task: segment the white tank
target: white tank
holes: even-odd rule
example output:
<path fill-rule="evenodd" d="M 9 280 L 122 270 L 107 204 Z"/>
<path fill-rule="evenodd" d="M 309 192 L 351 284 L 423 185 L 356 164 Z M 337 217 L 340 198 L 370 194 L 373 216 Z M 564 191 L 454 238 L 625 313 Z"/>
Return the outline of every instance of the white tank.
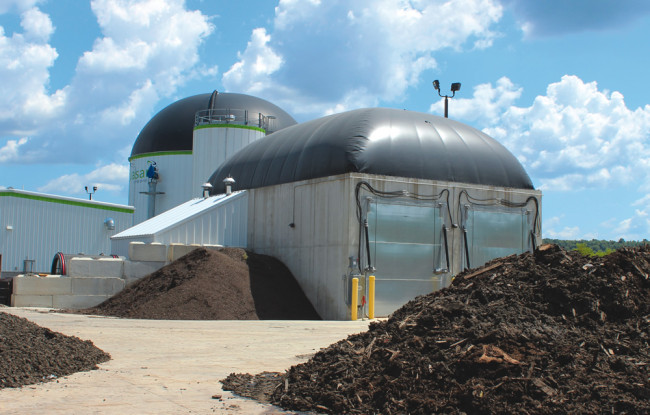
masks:
<path fill-rule="evenodd" d="M 130 158 L 129 205 L 136 207 L 133 217 L 133 224 L 137 224 L 147 219 L 170 209 L 188 200 L 193 197 L 192 188 L 192 169 L 193 157 L 191 151 L 170 151 L 144 154 L 136 156 Z M 155 189 L 150 188 L 151 179 L 147 177 L 147 173 L 152 165 L 157 169 L 158 177 Z M 152 197 L 150 190 L 155 190 L 156 195 Z"/>
<path fill-rule="evenodd" d="M 244 94 L 220 93 L 215 92 L 193 96 L 174 102 L 154 116 L 141 131 L 133 147 L 130 159 L 129 204 L 135 207 L 134 225 L 202 194 L 202 185 L 207 182 L 214 170 L 237 151 L 267 134 L 297 123 L 294 119 L 282 109 L 265 100 Z M 157 178 L 148 177 L 147 173 L 153 165 L 158 172 L 150 172 L 152 177 L 157 174 Z"/>

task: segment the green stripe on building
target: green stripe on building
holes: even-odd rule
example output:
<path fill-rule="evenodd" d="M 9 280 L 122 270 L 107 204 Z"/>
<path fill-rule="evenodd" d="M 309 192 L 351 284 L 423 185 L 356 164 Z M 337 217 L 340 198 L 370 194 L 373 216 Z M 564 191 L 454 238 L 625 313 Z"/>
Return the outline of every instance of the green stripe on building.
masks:
<path fill-rule="evenodd" d="M 233 128 L 246 129 L 250 130 L 259 131 L 265 133 L 266 131 L 265 129 L 258 127 L 245 125 L 233 124 L 205 124 L 203 125 L 195 126 L 194 129 L 195 130 L 207 128 Z"/>
<path fill-rule="evenodd" d="M 111 211 L 123 213 L 134 213 L 134 208 L 123 208 L 90 203 L 86 202 L 67 200 L 44 196 L 40 196 L 27 194 L 2 191 L 0 191 L 0 197 L 13 197 L 52 203 L 89 208 Z"/>
<path fill-rule="evenodd" d="M 166 151 L 146 153 L 140 154 L 133 156 L 128 159 L 129 162 L 133 160 L 142 158 L 160 156 L 184 155 L 192 155 L 192 150 L 180 150 L 178 151 Z"/>

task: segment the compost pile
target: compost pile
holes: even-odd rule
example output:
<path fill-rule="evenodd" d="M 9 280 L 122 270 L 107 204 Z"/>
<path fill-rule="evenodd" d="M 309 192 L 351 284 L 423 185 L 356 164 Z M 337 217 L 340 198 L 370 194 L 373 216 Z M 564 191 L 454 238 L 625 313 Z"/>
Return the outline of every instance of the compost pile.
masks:
<path fill-rule="evenodd" d="M 502 258 L 458 275 L 447 289 L 416 298 L 392 314 L 388 320 L 371 324 L 367 332 L 351 336 L 320 351 L 307 362 L 290 368 L 286 373 L 232 374 L 222 381 L 224 389 L 293 410 L 323 413 L 380 413 L 385 414 L 480 413 L 650 413 L 650 246 L 619 250 L 603 258 L 582 256 L 576 252 L 566 252 L 554 245 L 543 245 L 536 253 Z"/>
<path fill-rule="evenodd" d="M 256 254 L 237 248 L 227 248 L 216 250 L 198 248 L 147 276 L 128 285 L 124 290 L 97 306 L 80 312 L 88 314 L 104 315 L 125 318 L 178 320 L 227 320 L 290 319 L 311 320 L 320 318 L 289 270 L 278 260 L 269 256 Z"/>
<path fill-rule="evenodd" d="M 51 380 L 77 372 L 97 369 L 97 365 L 110 360 L 110 355 L 95 347 L 92 342 L 82 340 L 76 337 L 64 335 L 39 326 L 25 319 L 0 311 L 0 389 L 8 387 L 13 388 L 45 381 Z"/>

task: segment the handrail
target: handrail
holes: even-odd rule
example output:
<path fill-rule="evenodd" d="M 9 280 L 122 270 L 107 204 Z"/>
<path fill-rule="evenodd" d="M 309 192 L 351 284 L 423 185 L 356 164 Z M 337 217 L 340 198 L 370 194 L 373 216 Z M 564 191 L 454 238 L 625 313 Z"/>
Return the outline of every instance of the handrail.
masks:
<path fill-rule="evenodd" d="M 194 127 L 213 124 L 228 124 L 252 126 L 264 129 L 267 134 L 273 132 L 276 128 L 275 121 L 276 117 L 272 116 L 266 116 L 261 113 L 257 113 L 242 109 L 221 108 L 217 109 L 209 109 L 196 112 Z"/>

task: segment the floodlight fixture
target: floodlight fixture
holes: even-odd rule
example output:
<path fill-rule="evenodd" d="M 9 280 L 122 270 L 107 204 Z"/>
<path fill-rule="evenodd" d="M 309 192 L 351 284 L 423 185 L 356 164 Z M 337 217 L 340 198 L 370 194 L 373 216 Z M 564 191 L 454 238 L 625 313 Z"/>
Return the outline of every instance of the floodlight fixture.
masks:
<path fill-rule="evenodd" d="M 442 95 L 440 91 L 440 85 L 439 80 L 435 80 L 434 79 L 433 84 L 434 89 L 438 92 L 439 96 L 445 98 L 444 117 L 448 119 L 448 99 L 454 97 L 456 92 L 460 90 L 461 86 L 461 82 L 456 82 L 451 84 L 451 90 L 452 94 L 451 96 L 447 95 Z"/>
<path fill-rule="evenodd" d="M 98 187 L 96 186 L 92 186 L 92 190 L 89 190 L 88 186 L 86 186 L 84 187 L 86 192 L 89 196 L 89 200 L 92 200 L 92 196 L 98 189 Z"/>

